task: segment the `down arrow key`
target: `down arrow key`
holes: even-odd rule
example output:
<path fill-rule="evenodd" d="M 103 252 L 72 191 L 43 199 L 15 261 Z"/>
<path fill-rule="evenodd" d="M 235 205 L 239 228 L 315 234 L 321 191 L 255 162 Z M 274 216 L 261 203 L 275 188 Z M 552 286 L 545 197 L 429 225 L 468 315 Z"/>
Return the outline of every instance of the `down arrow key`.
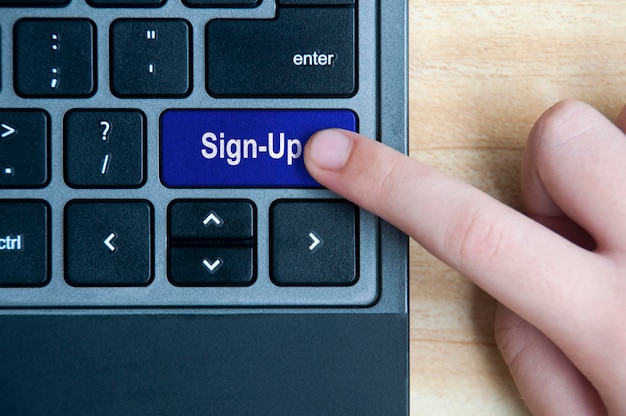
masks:
<path fill-rule="evenodd" d="M 202 263 L 205 268 L 212 274 L 216 273 L 219 268 L 223 265 L 223 263 L 222 259 L 218 257 L 215 261 L 212 262 L 205 258 Z"/>

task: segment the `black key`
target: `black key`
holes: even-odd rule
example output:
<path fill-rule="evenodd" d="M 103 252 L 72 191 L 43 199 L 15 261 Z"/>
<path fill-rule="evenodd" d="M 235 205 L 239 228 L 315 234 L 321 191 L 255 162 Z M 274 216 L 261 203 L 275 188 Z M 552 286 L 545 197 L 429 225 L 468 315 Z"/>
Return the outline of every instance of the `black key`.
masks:
<path fill-rule="evenodd" d="M 145 182 L 145 115 L 137 110 L 74 110 L 67 113 L 65 117 L 64 145 L 65 179 L 70 186 L 79 188 L 110 187 L 126 188 L 139 187 Z"/>
<path fill-rule="evenodd" d="M 22 19 L 16 23 L 14 30 L 15 69 L 14 73 L 16 94 L 26 97 L 87 97 L 92 95 L 96 88 L 96 66 L 94 43 L 96 30 L 92 21 L 85 19 Z"/>
<path fill-rule="evenodd" d="M 172 284 L 179 286 L 244 286 L 252 284 L 254 280 L 254 248 L 246 246 L 224 246 L 216 247 L 210 246 L 208 247 L 170 247 L 168 253 L 168 276 Z"/>
<path fill-rule="evenodd" d="M 111 7 L 109 8 L 118 7 L 159 7 L 165 4 L 166 0 L 87 0 L 88 4 L 94 7 Z"/>
<path fill-rule="evenodd" d="M 48 161 L 49 149 L 49 116 L 44 110 L 0 110 L 0 188 L 10 188 L 14 187 L 35 188 L 43 187 L 48 183 L 49 175 Z"/>
<path fill-rule="evenodd" d="M 299 7 L 289 8 L 279 8 L 277 18 L 273 20 L 234 20 L 224 19 L 212 20 L 207 27 L 207 90 L 212 96 L 289 97 L 347 97 L 356 93 L 357 87 L 355 53 L 356 32 L 355 21 L 355 11 L 354 7 L 312 8 Z"/>
<path fill-rule="evenodd" d="M 255 242 L 254 238 L 255 228 L 255 209 L 250 200 L 179 200 L 173 202 L 168 209 L 168 277 L 173 284 L 181 286 L 240 286 L 253 284 L 255 276 Z"/>
<path fill-rule="evenodd" d="M 170 240 L 217 240 L 226 239 L 231 240 L 235 239 L 252 241 L 254 234 L 254 208 L 250 201 L 196 200 L 192 201 L 176 201 L 171 204 L 168 211 L 168 236 Z"/>
<path fill-rule="evenodd" d="M 188 95 L 191 91 L 191 52 L 190 48 L 191 30 L 189 24 L 181 19 L 121 19 L 114 22 L 111 27 L 111 55 L 112 59 L 111 78 L 111 87 L 114 94 L 120 97 L 182 97 Z"/>
<path fill-rule="evenodd" d="M 48 282 L 50 274 L 49 263 L 49 208 L 46 202 L 33 200 L 25 201 L 6 201 L 0 202 L 0 286 L 6 287 L 35 286 L 43 286 Z"/>
<path fill-rule="evenodd" d="M 0 0 L 0 7 L 58 7 L 66 5 L 70 3 L 70 0 Z"/>
<path fill-rule="evenodd" d="M 101 202 L 73 201 L 66 206 L 65 213 L 65 277 L 68 283 L 75 286 L 144 286 L 149 284 L 152 278 L 153 247 L 152 238 L 152 205 L 147 201 Z"/>
<path fill-rule="evenodd" d="M 260 0 L 183 0 L 184 4 L 189 7 L 254 7 L 260 3 Z"/>
<path fill-rule="evenodd" d="M 271 268 L 271 278 L 277 285 L 305 285 L 310 286 L 333 285 L 349 285 L 355 283 L 358 277 L 357 268 L 357 252 L 356 233 L 357 211 L 355 206 L 346 201 L 319 201 L 297 202 L 284 200 L 276 202 L 272 205 L 270 214 Z"/>

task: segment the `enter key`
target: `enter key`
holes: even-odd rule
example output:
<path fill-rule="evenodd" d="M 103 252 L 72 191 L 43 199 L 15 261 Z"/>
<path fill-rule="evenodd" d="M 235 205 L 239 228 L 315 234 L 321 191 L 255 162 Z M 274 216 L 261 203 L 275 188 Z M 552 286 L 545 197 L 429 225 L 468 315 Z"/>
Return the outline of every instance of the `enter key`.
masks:
<path fill-rule="evenodd" d="M 210 95 L 221 97 L 348 97 L 355 94 L 357 87 L 355 53 L 356 38 L 355 11 L 354 6 L 334 7 L 289 7 L 283 6 L 278 9 L 276 18 L 271 20 L 238 20 L 220 19 L 211 21 L 207 27 L 207 90 Z"/>

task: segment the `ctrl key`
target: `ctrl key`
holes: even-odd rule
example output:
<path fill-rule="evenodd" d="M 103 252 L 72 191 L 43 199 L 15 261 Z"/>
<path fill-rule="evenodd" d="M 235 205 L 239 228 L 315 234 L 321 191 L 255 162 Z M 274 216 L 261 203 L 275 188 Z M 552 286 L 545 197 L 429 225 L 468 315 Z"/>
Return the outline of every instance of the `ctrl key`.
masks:
<path fill-rule="evenodd" d="M 49 281 L 49 207 L 46 202 L 35 200 L 0 201 L 0 287 L 20 287 L 43 286 Z"/>

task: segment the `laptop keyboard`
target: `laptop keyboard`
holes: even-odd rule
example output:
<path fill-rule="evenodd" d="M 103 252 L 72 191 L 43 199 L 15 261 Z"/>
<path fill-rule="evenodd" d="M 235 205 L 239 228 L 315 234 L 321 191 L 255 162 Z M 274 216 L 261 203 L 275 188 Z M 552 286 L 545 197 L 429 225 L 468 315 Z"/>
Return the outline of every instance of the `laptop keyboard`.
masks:
<path fill-rule="evenodd" d="M 379 94 L 376 2 L 337 0 L 0 0 L 0 308 L 252 307 L 365 306 L 374 303 L 380 294 L 379 220 L 319 186 L 307 173 L 303 161 L 303 147 L 313 132 L 337 126 L 375 137 L 379 128 Z"/>

